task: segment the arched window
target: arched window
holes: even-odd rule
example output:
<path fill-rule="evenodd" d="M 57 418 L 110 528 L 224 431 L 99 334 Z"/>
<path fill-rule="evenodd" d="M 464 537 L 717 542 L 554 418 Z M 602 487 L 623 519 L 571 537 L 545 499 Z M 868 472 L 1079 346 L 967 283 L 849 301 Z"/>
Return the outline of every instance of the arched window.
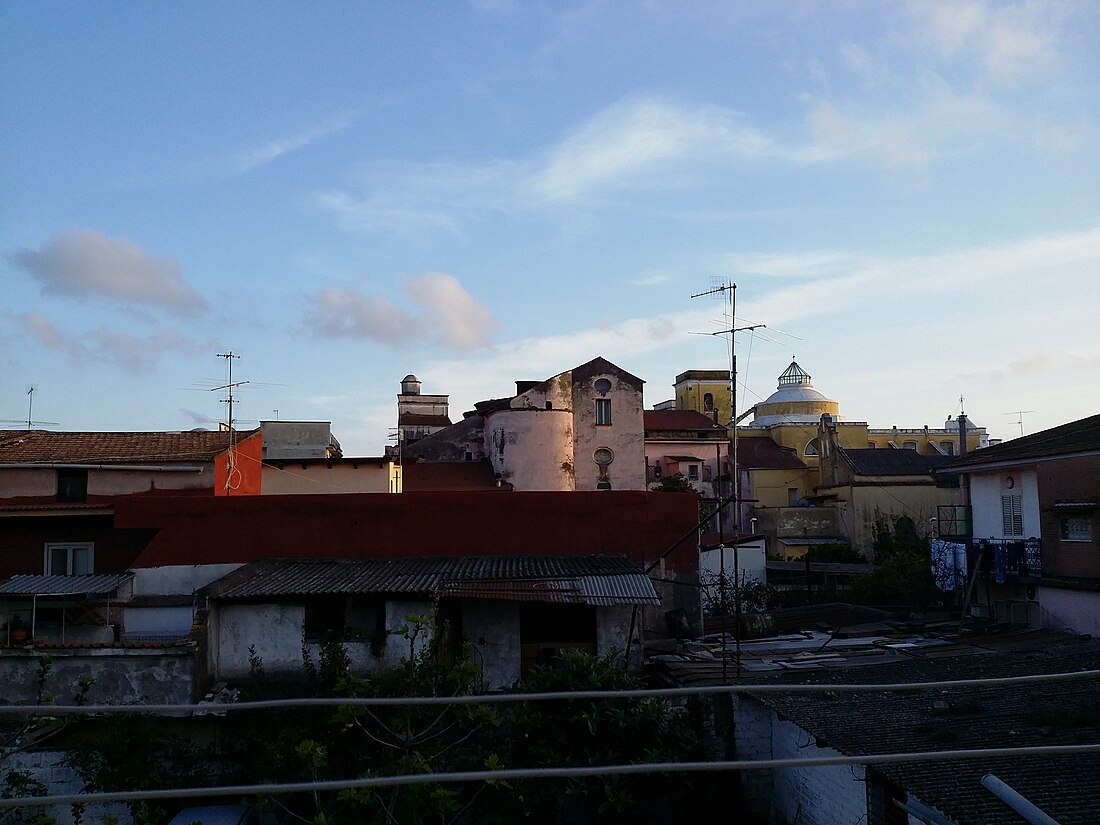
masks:
<path fill-rule="evenodd" d="M 804 455 L 811 456 L 815 456 L 819 454 L 817 447 L 816 438 L 807 443 L 804 451 Z"/>
<path fill-rule="evenodd" d="M 714 399 L 713 394 L 708 392 L 704 394 L 703 401 L 704 410 L 709 412 L 714 409 Z"/>

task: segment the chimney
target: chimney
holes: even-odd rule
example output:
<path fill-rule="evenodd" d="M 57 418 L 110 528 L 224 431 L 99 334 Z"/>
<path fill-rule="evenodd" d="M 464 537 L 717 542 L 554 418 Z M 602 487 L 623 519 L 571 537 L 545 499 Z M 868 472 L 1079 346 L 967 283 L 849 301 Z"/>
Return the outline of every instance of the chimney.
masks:
<path fill-rule="evenodd" d="M 959 431 L 959 455 L 964 457 L 967 453 L 967 417 L 964 413 L 960 413 L 957 420 Z"/>

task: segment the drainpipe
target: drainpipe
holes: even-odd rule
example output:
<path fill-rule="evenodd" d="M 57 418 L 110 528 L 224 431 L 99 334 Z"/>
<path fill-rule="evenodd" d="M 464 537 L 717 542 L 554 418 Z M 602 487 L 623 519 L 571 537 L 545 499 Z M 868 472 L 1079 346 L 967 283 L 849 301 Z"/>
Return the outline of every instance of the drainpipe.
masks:
<path fill-rule="evenodd" d="M 1057 821 L 1044 812 L 1004 782 L 992 774 L 985 774 L 981 780 L 982 785 L 1032 825 L 1058 825 Z"/>

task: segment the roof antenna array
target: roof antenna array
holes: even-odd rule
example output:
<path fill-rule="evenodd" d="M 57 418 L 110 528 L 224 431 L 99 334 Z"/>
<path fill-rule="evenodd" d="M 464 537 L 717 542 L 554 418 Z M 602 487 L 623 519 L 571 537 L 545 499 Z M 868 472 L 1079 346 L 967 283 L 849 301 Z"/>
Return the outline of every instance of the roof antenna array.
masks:
<path fill-rule="evenodd" d="M 225 353 L 220 353 L 216 356 L 226 359 L 228 372 L 227 383 L 219 386 L 214 387 L 209 391 L 227 390 L 227 398 L 222 401 L 228 405 L 227 412 L 227 426 L 231 435 L 234 429 L 233 407 L 234 401 L 234 389 L 249 383 L 249 381 L 233 381 L 233 373 L 232 366 L 233 360 L 240 360 L 240 356 L 235 354 L 230 350 Z"/>
<path fill-rule="evenodd" d="M 26 394 L 28 398 L 28 409 L 26 419 L 10 420 L 6 420 L 0 421 L 0 423 L 11 424 L 25 424 L 28 432 L 36 427 L 57 427 L 61 425 L 57 422 L 37 421 L 33 420 L 33 401 L 34 393 L 38 390 L 36 385 L 31 384 L 27 386 Z"/>

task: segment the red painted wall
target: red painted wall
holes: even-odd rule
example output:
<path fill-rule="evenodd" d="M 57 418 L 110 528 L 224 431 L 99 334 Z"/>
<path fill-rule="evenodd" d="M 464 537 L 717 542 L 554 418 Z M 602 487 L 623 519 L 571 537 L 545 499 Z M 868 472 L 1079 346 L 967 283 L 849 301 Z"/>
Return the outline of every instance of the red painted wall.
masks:
<path fill-rule="evenodd" d="M 156 528 L 158 533 L 132 565 L 137 568 L 179 564 L 241 563 L 269 557 L 364 557 L 511 555 L 625 555 L 644 565 L 654 561 L 697 524 L 697 499 L 693 495 L 626 491 L 585 492 L 468 492 L 220 497 L 216 498 L 129 498 L 117 501 L 115 526 L 122 528 Z M 667 570 L 692 573 L 698 566 L 698 535 L 692 532 L 666 560 Z"/>
<path fill-rule="evenodd" d="M 234 446 L 233 466 L 230 470 L 229 450 L 215 457 L 215 473 L 214 496 L 259 496 L 261 491 L 262 461 L 262 432 L 257 432 Z"/>
<path fill-rule="evenodd" d="M 1040 461 L 1037 466 L 1044 576 L 1100 580 L 1100 509 L 1082 510 L 1068 512 L 1055 510 L 1056 502 L 1095 501 L 1100 494 L 1100 456 L 1086 456 L 1076 458 Z M 1091 542 L 1070 542 L 1061 540 L 1061 517 L 1088 518 L 1092 523 L 1093 538 Z"/>
<path fill-rule="evenodd" d="M 0 581 L 21 574 L 40 575 L 44 573 L 44 553 L 46 544 L 54 542 L 94 542 L 94 573 L 120 573 L 128 569 L 151 538 L 153 530 L 114 530 L 111 515 L 82 515 L 78 516 L 41 516 L 0 518 Z"/>

